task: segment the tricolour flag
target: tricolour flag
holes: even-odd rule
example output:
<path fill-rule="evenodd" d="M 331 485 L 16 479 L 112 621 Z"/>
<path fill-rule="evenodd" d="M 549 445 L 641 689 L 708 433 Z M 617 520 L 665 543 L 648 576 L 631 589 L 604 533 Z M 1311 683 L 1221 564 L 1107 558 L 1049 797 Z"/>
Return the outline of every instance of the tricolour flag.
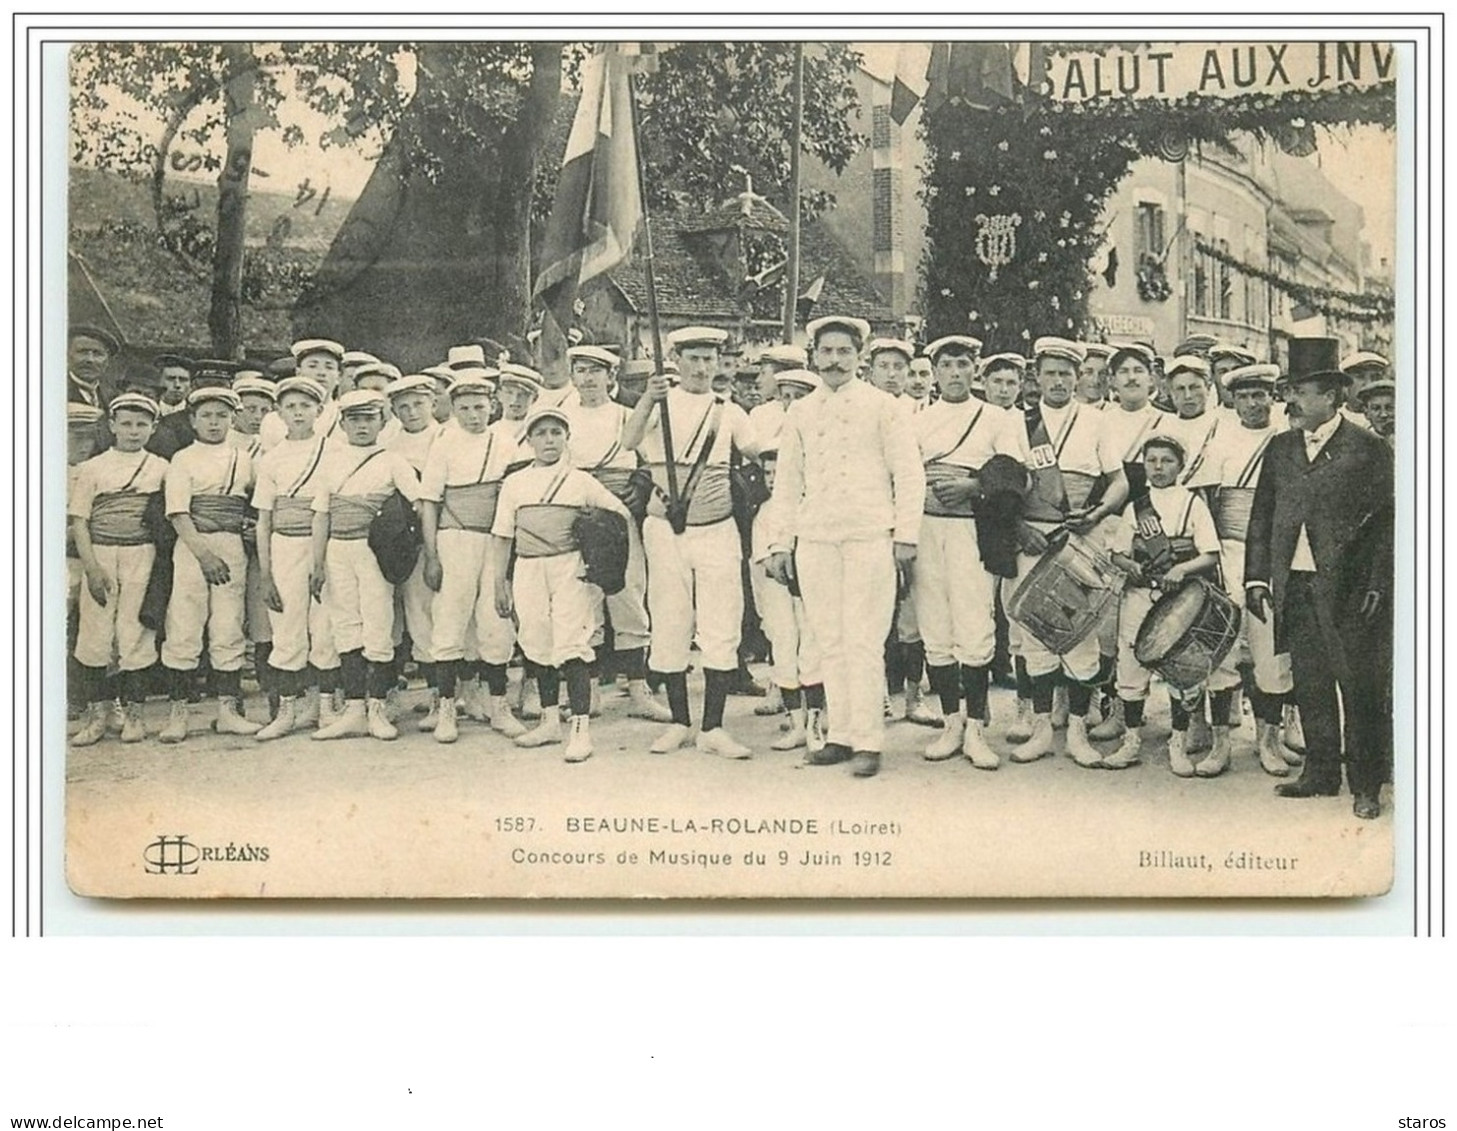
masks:
<path fill-rule="evenodd" d="M 610 44 L 587 59 L 582 71 L 582 91 L 569 137 L 546 230 L 533 296 L 543 300 L 564 333 L 571 327 L 577 294 L 582 285 L 616 267 L 630 255 L 644 212 L 638 176 L 637 155 L 629 84 L 632 65 L 617 46 Z"/>
<path fill-rule="evenodd" d="M 897 51 L 895 70 L 891 80 L 890 115 L 897 125 L 903 125 L 915 107 L 925 96 L 927 88 L 927 78 L 931 47 L 929 43 L 905 43 L 900 45 Z"/>

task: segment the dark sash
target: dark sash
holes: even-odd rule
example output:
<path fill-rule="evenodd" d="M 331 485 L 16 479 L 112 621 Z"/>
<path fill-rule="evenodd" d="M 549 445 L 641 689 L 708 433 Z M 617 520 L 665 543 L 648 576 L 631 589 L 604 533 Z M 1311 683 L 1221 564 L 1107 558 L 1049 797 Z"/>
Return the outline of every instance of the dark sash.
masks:
<path fill-rule="evenodd" d="M 1028 409 L 1025 414 L 1030 453 L 1028 467 L 1032 482 L 1032 490 L 1026 502 L 1024 517 L 1030 521 L 1061 522 L 1068 512 L 1068 494 L 1063 472 L 1058 461 L 1075 424 L 1081 409 L 1075 404 L 1056 440 L 1050 434 L 1039 407 Z"/>

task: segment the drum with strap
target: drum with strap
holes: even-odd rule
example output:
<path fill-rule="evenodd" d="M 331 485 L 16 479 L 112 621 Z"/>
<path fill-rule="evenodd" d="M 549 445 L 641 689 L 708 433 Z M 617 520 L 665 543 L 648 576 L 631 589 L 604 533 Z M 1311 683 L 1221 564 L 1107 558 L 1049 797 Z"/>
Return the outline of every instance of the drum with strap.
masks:
<path fill-rule="evenodd" d="M 1124 583 L 1124 574 L 1086 539 L 1073 533 L 1055 539 L 1015 590 L 1007 606 L 1008 616 L 1014 619 L 1055 655 L 1067 654 L 1096 630 L 1107 609 L 1116 603 Z"/>
<path fill-rule="evenodd" d="M 1151 607 L 1138 632 L 1134 647 L 1135 657 L 1141 665 L 1157 673 L 1173 688 L 1180 691 L 1190 691 L 1202 686 L 1227 655 L 1238 639 L 1241 612 L 1224 591 L 1204 578 L 1193 578 L 1176 588 L 1166 591 Z"/>

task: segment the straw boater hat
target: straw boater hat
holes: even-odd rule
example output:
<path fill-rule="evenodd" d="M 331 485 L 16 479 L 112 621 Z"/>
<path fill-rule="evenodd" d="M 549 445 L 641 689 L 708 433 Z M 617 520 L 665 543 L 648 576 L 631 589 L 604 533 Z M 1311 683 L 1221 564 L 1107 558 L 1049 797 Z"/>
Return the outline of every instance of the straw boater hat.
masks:
<path fill-rule="evenodd" d="M 969 354 L 974 357 L 979 356 L 983 345 L 982 341 L 974 337 L 963 335 L 949 335 L 938 339 L 925 346 L 925 354 L 934 361 L 939 354 L 949 349 L 958 353 Z"/>
<path fill-rule="evenodd" d="M 555 408 L 545 408 L 529 413 L 524 422 L 523 434 L 529 436 L 537 424 L 545 420 L 552 419 L 559 421 L 568 432 L 570 432 L 570 422 L 567 416 L 562 410 Z"/>
<path fill-rule="evenodd" d="M 309 338 L 295 341 L 291 347 L 291 352 L 296 361 L 301 361 L 305 356 L 316 353 L 322 353 L 333 357 L 342 364 L 343 359 L 346 352 L 341 344 L 333 340 L 318 338 Z"/>
<path fill-rule="evenodd" d="M 327 393 L 323 386 L 309 377 L 291 376 L 280 381 L 276 387 L 277 396 L 281 400 L 284 395 L 291 392 L 300 392 L 309 396 L 322 405 L 327 398 Z"/>
<path fill-rule="evenodd" d="M 675 350 L 698 347 L 710 347 L 722 350 L 729 336 L 726 331 L 718 328 L 699 326 L 690 326 L 674 330 L 667 335 L 666 343 L 669 348 Z"/>
<path fill-rule="evenodd" d="M 139 393 L 127 392 L 113 398 L 108 408 L 108 414 L 114 418 L 118 411 L 128 409 L 148 413 L 154 420 L 160 416 L 160 409 L 157 403 L 151 398 Z"/>
<path fill-rule="evenodd" d="M 1272 392 L 1281 375 L 1279 366 L 1268 363 L 1257 363 L 1236 368 L 1225 373 L 1221 380 L 1225 389 L 1232 393 L 1241 388 L 1258 387 Z"/>
<path fill-rule="evenodd" d="M 1086 357 L 1080 343 L 1063 338 L 1052 336 L 1044 336 L 1036 339 L 1033 344 L 1033 357 L 1039 359 L 1045 356 L 1069 361 L 1076 365 L 1080 365 Z"/>
<path fill-rule="evenodd" d="M 827 331 L 837 330 L 848 333 L 856 340 L 857 346 L 863 348 L 871 335 L 871 328 L 868 322 L 863 319 L 853 317 L 830 315 L 810 321 L 806 327 L 806 332 L 811 342 L 817 342 L 821 334 Z"/>
<path fill-rule="evenodd" d="M 190 391 L 185 401 L 189 408 L 194 408 L 204 403 L 212 401 L 218 401 L 226 404 L 234 411 L 240 410 L 242 406 L 240 397 L 232 389 L 225 386 L 205 386 Z"/>
<path fill-rule="evenodd" d="M 433 397 L 437 388 L 435 378 L 430 375 L 422 373 L 399 377 L 383 390 L 387 398 L 391 400 L 400 395 L 413 392 L 420 392 Z"/>
<path fill-rule="evenodd" d="M 339 398 L 338 404 L 340 416 L 383 414 L 386 404 L 386 396 L 377 390 L 355 389 Z"/>

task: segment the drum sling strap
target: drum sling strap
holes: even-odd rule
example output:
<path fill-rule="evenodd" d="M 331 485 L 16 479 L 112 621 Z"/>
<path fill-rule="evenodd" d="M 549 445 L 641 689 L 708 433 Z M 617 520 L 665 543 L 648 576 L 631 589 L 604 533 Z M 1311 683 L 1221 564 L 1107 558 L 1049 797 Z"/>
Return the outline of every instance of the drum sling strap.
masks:
<path fill-rule="evenodd" d="M 1192 494 L 1186 505 L 1176 533 L 1171 536 L 1165 532 L 1162 522 L 1149 494 L 1145 491 L 1135 495 L 1131 501 L 1134 511 L 1138 543 L 1134 549 L 1134 557 L 1142 564 L 1166 563 L 1157 571 L 1160 575 L 1171 565 L 1192 556 L 1180 552 L 1186 548 L 1174 543 L 1187 541 L 1185 534 L 1196 499 Z"/>
<path fill-rule="evenodd" d="M 1253 454 L 1238 478 L 1234 486 L 1241 488 L 1248 488 L 1251 481 L 1258 473 L 1261 467 L 1265 453 L 1274 435 L 1273 431 L 1271 435 L 1267 435 Z"/>
<path fill-rule="evenodd" d="M 924 458 L 923 463 L 928 464 L 942 461 L 959 450 L 970 436 L 986 407 L 984 403 L 979 406 L 965 429 L 957 440 L 951 446 L 941 453 Z"/>
<path fill-rule="evenodd" d="M 1031 469 L 1037 498 L 1056 508 L 1056 515 L 1028 513 L 1027 518 L 1057 522 L 1064 518 L 1068 509 L 1067 491 L 1060 464 L 1060 457 L 1069 440 L 1081 410 L 1081 405 L 1075 402 L 1055 440 L 1050 437 L 1045 420 L 1040 410 L 1033 410 L 1026 418 L 1029 445 L 1031 452 Z"/>
<path fill-rule="evenodd" d="M 325 443 L 325 438 L 320 438 L 315 445 L 308 464 L 302 473 L 284 493 L 285 497 L 294 498 L 313 477 L 321 461 Z"/>
<path fill-rule="evenodd" d="M 1188 483 L 1200 468 L 1205 460 L 1209 445 L 1218 428 L 1220 418 L 1216 417 L 1206 433 L 1198 451 L 1190 460 L 1188 466 L 1179 480 L 1181 485 Z"/>

